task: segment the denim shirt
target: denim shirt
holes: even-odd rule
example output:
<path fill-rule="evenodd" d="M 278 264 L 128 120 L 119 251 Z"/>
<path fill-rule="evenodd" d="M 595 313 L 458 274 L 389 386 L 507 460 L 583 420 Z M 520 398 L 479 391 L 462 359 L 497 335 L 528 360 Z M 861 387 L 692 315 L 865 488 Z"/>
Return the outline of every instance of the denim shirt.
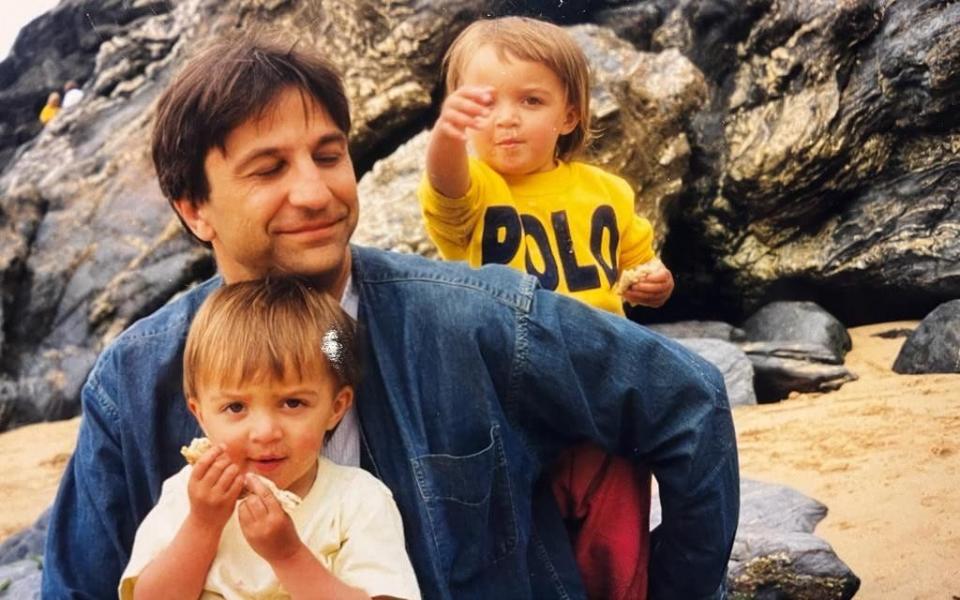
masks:
<path fill-rule="evenodd" d="M 722 378 L 714 367 L 677 344 L 631 322 L 539 288 L 534 278 L 497 265 L 475 270 L 462 266 L 353 246 L 353 279 L 357 292 L 365 371 L 355 399 L 361 423 L 362 464 L 391 488 L 403 518 L 407 547 L 425 598 L 460 599 L 584 598 L 567 534 L 542 473 L 561 450 L 585 439 L 651 467 L 659 483 L 664 520 L 651 539 L 650 598 L 719 598 L 738 519 L 738 466 L 733 426 Z M 48 530 L 43 576 L 43 598 L 113 598 L 138 525 L 159 497 L 162 481 L 183 467 L 178 448 L 200 433 L 182 395 L 182 351 L 189 323 L 205 296 L 223 282 L 214 277 L 129 328 L 101 354 L 82 391 L 83 414 L 76 449 L 61 483 Z"/>

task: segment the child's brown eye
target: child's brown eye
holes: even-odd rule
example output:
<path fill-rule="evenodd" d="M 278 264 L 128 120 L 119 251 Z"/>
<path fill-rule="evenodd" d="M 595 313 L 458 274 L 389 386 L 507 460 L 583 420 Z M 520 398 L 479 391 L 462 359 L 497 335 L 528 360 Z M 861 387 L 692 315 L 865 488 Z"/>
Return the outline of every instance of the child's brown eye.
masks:
<path fill-rule="evenodd" d="M 297 408 L 303 405 L 303 403 L 300 399 L 294 398 L 289 398 L 285 400 L 285 405 L 289 408 Z"/>
<path fill-rule="evenodd" d="M 243 404 L 238 402 L 228 404 L 225 408 L 225 410 L 232 413 L 238 413 L 242 412 L 244 408 Z"/>

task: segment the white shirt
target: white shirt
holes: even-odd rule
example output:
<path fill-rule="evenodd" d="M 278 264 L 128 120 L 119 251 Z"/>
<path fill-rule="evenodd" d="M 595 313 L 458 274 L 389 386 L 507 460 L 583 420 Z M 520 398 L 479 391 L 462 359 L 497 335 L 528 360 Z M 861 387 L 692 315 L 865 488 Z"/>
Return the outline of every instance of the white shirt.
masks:
<path fill-rule="evenodd" d="M 373 476 L 359 468 L 342 467 L 320 457 L 316 479 L 300 505 L 288 511 L 300 538 L 322 564 L 344 583 L 362 589 L 370 596 L 389 596 L 411 600 L 421 598 L 414 572 L 405 549 L 402 521 L 390 490 Z M 269 564 L 258 555 L 244 538 L 235 509 L 222 532 L 217 552 L 208 572 L 200 599 L 205 600 L 219 598 L 243 600 L 289 598 Z M 190 511 L 190 503 L 187 488 L 193 466 L 188 465 L 164 482 L 160 499 L 138 528 L 129 562 L 123 574 L 118 591 L 122 600 L 132 598 L 136 580 L 148 564 L 171 543 Z"/>
<path fill-rule="evenodd" d="M 73 88 L 65 93 L 62 102 L 62 108 L 69 108 L 79 103 L 83 99 L 84 95 L 82 91 L 78 88 Z"/>
<path fill-rule="evenodd" d="M 341 465 L 358 467 L 360 463 L 360 428 L 356 408 L 353 404 L 345 414 L 329 441 L 323 446 L 322 455 L 334 462 Z M 359 297 L 352 283 L 352 276 L 349 275 L 341 301 L 341 308 L 356 321 L 358 315 Z"/>

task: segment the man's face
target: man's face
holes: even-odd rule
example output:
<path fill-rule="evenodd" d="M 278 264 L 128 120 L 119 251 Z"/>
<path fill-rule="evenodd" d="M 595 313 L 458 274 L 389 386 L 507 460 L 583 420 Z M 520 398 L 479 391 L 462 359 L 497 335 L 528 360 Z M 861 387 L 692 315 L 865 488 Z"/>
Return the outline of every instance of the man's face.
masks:
<path fill-rule="evenodd" d="M 197 237 L 212 244 L 220 272 L 227 282 L 256 279 L 276 272 L 329 279 L 334 289 L 341 289 L 349 271 L 349 240 L 357 224 L 358 208 L 355 177 L 345 135 L 331 119 L 325 108 L 294 87 L 281 90 L 262 113 L 241 124 L 226 137 L 223 151 L 213 147 L 207 154 L 205 168 L 210 190 L 208 201 L 197 206 L 178 199 L 177 207 Z"/>

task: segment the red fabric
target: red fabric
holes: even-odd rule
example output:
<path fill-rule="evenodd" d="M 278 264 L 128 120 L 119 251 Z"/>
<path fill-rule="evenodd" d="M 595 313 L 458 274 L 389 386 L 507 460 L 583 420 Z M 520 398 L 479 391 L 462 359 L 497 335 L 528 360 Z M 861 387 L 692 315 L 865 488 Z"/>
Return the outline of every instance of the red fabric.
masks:
<path fill-rule="evenodd" d="M 650 476 L 649 470 L 639 471 L 628 460 L 607 454 L 596 446 L 586 444 L 564 451 L 554 468 L 552 486 L 561 513 L 567 523 L 577 562 L 589 598 L 601 600 L 645 600 L 647 596 L 647 578 L 649 551 Z"/>

